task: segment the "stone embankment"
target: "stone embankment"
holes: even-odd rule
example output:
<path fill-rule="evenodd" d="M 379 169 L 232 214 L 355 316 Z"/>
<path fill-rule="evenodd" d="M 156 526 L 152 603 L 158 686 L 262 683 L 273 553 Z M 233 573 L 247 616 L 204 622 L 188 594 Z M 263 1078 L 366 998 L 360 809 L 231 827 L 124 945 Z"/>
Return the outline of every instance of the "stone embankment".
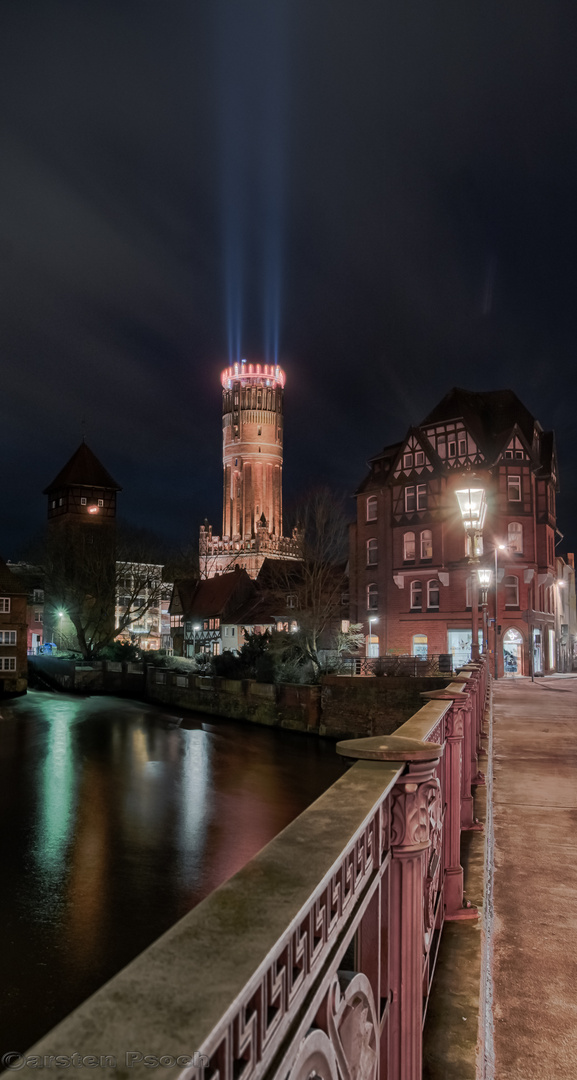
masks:
<path fill-rule="evenodd" d="M 419 677 L 403 676 L 325 676 L 320 685 L 272 684 L 205 676 L 147 665 L 106 662 L 81 663 L 53 657 L 36 657 L 30 665 L 42 680 L 55 688 L 78 693 L 106 693 L 144 698 L 151 701 L 215 716 L 338 738 L 392 733 L 421 706 L 423 692 L 447 685 L 448 676 Z"/>

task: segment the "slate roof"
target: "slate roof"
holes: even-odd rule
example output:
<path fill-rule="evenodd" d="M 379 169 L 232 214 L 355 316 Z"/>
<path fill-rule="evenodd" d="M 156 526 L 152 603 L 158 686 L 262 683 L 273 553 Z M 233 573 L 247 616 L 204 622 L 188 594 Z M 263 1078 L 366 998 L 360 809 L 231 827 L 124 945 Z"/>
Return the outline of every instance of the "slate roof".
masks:
<path fill-rule="evenodd" d="M 25 594 L 26 590 L 7 566 L 5 561 L 0 556 L 0 592 L 7 594 Z"/>
<path fill-rule="evenodd" d="M 236 568 L 233 572 L 227 573 L 203 580 L 198 582 L 193 592 L 186 595 L 184 588 L 181 594 L 181 602 L 183 606 L 183 612 L 186 618 L 224 616 L 234 599 L 240 605 L 249 594 L 254 587 L 252 580 L 244 569 Z"/>
<path fill-rule="evenodd" d="M 54 490 L 72 486 L 95 487 L 119 491 L 123 490 L 111 476 L 85 442 L 82 442 L 67 463 L 42 494 L 49 494 Z"/>
<path fill-rule="evenodd" d="M 469 391 L 459 388 L 452 388 L 438 404 L 424 419 L 419 426 L 424 427 L 462 417 L 467 426 L 482 446 L 492 445 L 497 437 L 511 430 L 517 423 L 530 447 L 532 443 L 535 420 L 517 396 L 512 390 L 502 390 L 482 392 Z"/>

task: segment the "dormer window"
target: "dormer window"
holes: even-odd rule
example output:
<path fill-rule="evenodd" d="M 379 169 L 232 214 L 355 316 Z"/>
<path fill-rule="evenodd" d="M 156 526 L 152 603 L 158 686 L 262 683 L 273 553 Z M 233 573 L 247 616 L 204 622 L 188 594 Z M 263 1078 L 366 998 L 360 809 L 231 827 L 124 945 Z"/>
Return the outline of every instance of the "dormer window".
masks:
<path fill-rule="evenodd" d="M 522 450 L 516 450 L 515 453 L 515 458 L 518 459 L 523 459 L 524 455 Z"/>
<path fill-rule="evenodd" d="M 415 466 L 423 466 L 425 462 L 425 455 L 423 451 L 417 451 L 415 454 Z"/>
<path fill-rule="evenodd" d="M 505 458 L 510 459 L 512 459 L 514 455 L 512 449 L 507 449 L 505 452 Z"/>
<path fill-rule="evenodd" d="M 403 466 L 405 470 L 410 470 L 413 466 L 413 453 L 405 453 L 403 459 Z"/>

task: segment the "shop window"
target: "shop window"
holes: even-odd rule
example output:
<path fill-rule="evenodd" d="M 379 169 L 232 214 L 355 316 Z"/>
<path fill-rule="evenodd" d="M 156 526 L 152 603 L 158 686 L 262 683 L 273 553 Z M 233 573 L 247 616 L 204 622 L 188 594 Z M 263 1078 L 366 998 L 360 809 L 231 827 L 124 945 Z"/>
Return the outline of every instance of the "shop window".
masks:
<path fill-rule="evenodd" d="M 428 647 L 428 642 L 427 635 L 421 634 L 414 634 L 412 640 L 412 656 L 423 657 L 423 658 L 427 657 Z"/>

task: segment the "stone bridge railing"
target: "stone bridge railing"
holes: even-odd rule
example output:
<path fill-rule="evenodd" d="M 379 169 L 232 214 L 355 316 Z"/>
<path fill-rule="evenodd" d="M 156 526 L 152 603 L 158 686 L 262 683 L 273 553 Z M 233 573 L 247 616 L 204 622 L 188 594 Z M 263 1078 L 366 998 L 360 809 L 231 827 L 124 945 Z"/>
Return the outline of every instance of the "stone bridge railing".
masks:
<path fill-rule="evenodd" d="M 27 1053 L 26 1057 L 51 1058 L 51 1074 L 70 1078 L 71 1068 L 56 1064 L 75 1052 L 98 1060 L 100 1077 L 165 1075 L 193 1080 L 310 1080 L 421 1080 L 423 1024 L 444 920 L 476 917 L 475 909 L 463 905 L 463 872 L 460 861 L 460 831 L 478 826 L 473 817 L 472 784 L 483 782 L 478 770 L 487 677 L 484 662 L 470 665 L 444 689 L 425 694 L 426 704 L 393 735 L 339 743 L 338 752 L 356 762 L 332 787 L 246 865 Z"/>

